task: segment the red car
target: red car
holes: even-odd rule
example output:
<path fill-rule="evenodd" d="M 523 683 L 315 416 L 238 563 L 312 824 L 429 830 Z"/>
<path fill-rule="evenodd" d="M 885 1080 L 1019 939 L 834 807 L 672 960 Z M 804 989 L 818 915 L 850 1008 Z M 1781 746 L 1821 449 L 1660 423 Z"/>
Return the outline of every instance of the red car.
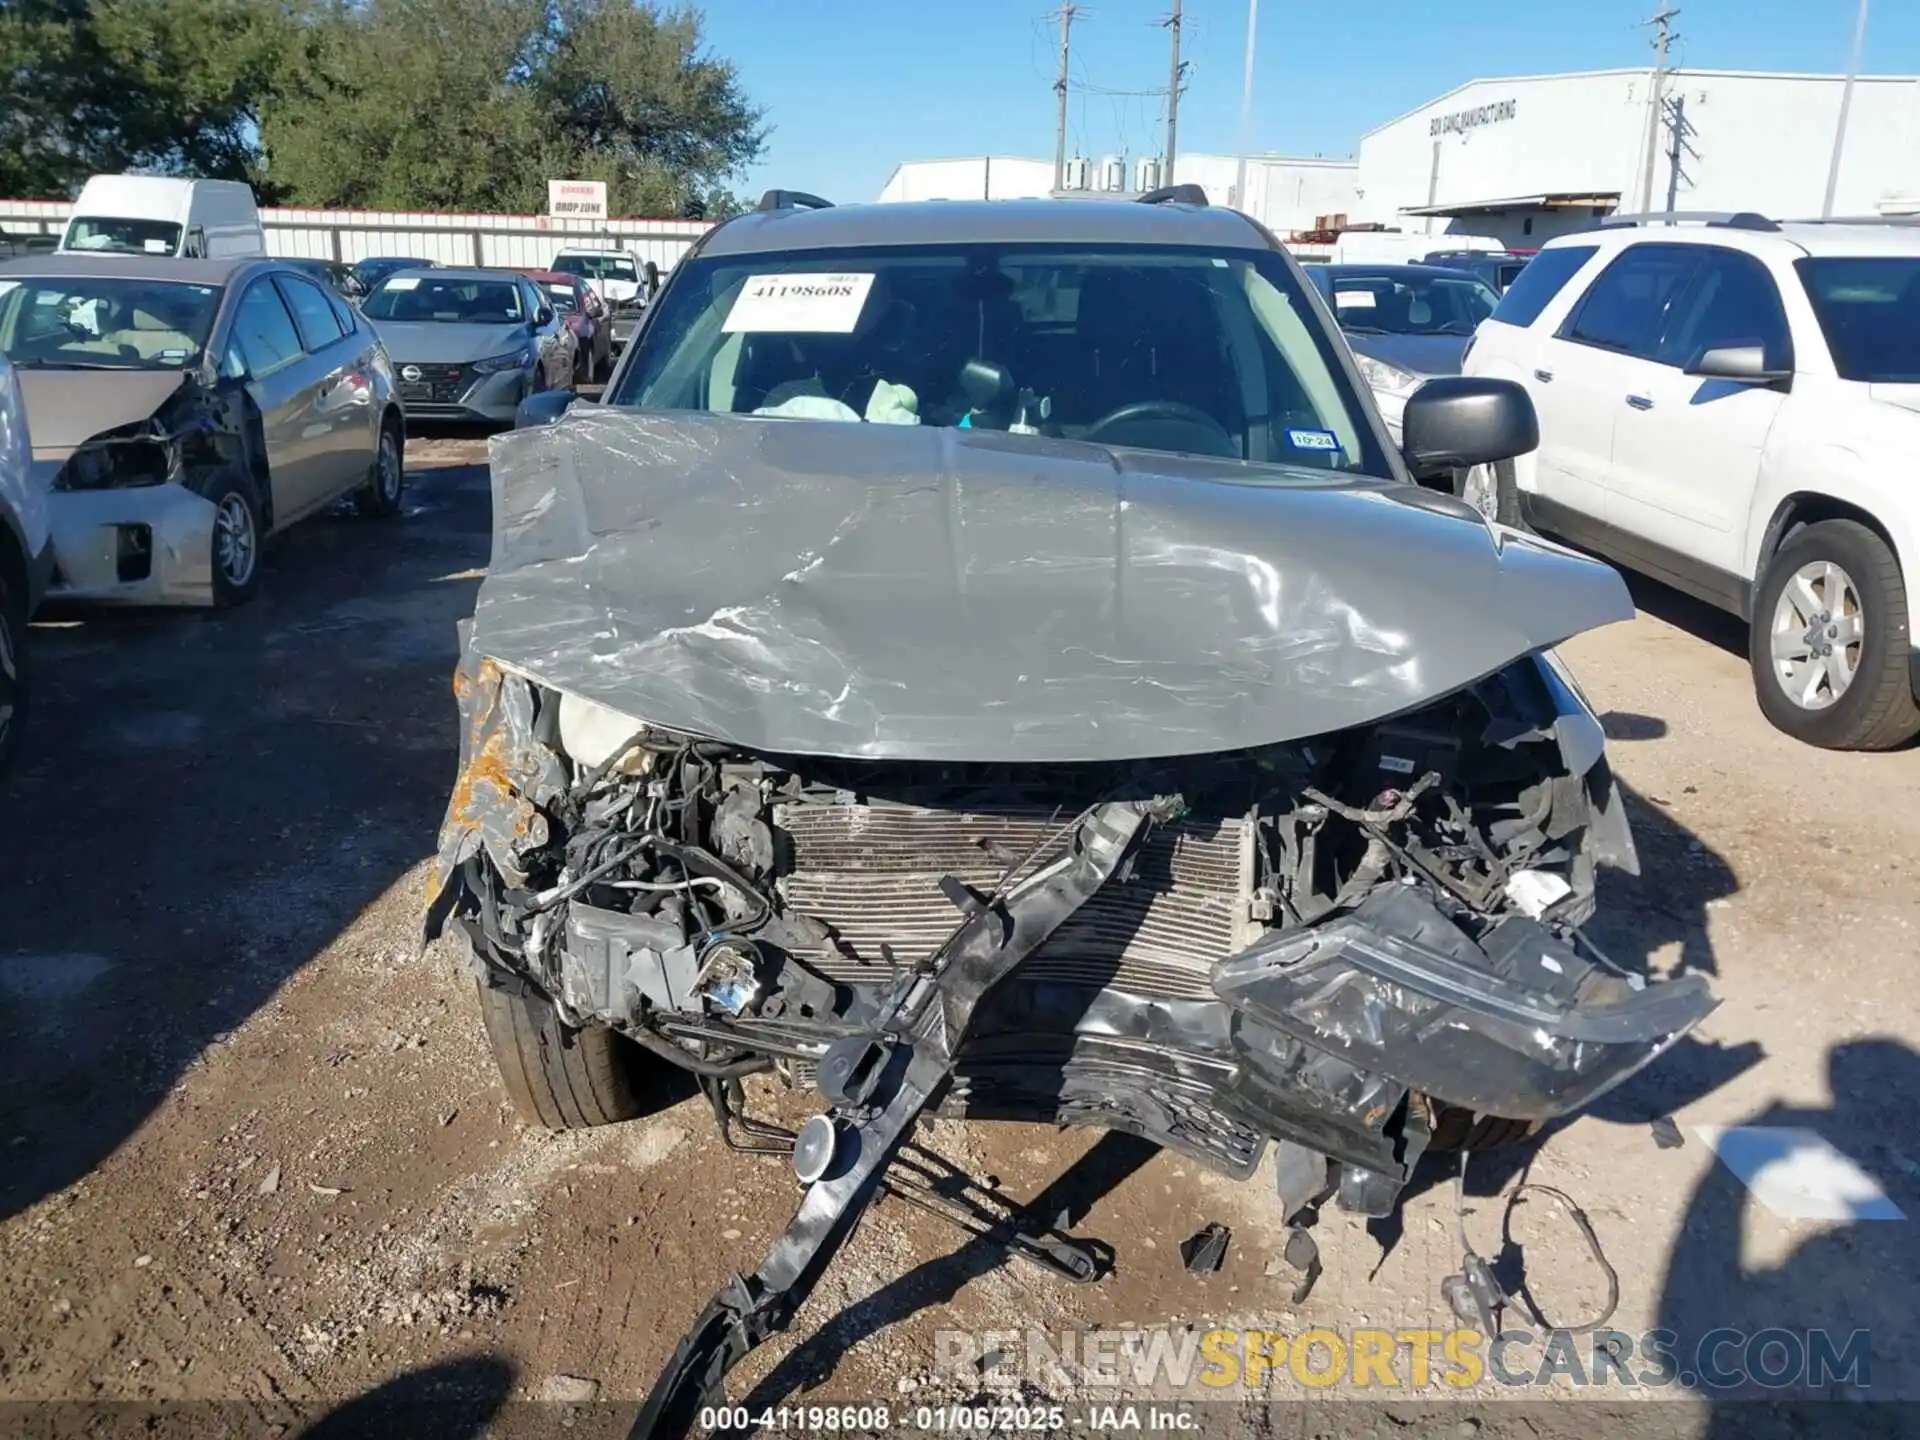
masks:
<path fill-rule="evenodd" d="M 521 272 L 541 286 L 577 340 L 576 384 L 592 384 L 605 380 L 612 368 L 612 317 L 601 297 L 580 277 L 550 270 L 528 269 Z"/>

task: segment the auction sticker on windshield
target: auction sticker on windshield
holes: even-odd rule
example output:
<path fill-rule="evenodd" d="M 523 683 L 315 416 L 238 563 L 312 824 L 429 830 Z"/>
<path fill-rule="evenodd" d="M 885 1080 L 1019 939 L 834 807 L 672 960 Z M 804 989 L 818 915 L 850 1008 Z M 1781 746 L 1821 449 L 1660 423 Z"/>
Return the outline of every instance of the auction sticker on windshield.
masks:
<path fill-rule="evenodd" d="M 749 275 L 723 326 L 725 332 L 851 333 L 857 323 L 874 280 L 872 272 L 827 274 Z"/>
<path fill-rule="evenodd" d="M 1376 306 L 1376 297 L 1371 290 L 1338 290 L 1334 297 L 1338 308 L 1372 308 Z"/>

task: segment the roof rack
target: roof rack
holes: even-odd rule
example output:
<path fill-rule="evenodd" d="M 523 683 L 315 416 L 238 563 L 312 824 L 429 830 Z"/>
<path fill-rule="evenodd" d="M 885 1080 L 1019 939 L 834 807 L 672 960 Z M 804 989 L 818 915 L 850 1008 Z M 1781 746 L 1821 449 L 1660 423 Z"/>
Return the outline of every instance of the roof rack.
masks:
<path fill-rule="evenodd" d="M 1602 230 L 1689 222 L 1702 223 L 1710 227 L 1727 228 L 1763 232 L 1777 232 L 1780 226 L 1764 215 L 1752 212 L 1663 211 L 1612 215 L 1600 221 L 1594 228 Z"/>
<path fill-rule="evenodd" d="M 1210 205 L 1202 185 L 1190 182 L 1163 187 L 1140 195 L 1137 203 L 1150 204 L 1182 204 L 1203 207 Z"/>
<path fill-rule="evenodd" d="M 756 207 L 756 211 L 767 212 L 794 209 L 817 209 L 834 208 L 832 202 L 807 192 L 781 189 L 770 189 L 764 192 Z"/>

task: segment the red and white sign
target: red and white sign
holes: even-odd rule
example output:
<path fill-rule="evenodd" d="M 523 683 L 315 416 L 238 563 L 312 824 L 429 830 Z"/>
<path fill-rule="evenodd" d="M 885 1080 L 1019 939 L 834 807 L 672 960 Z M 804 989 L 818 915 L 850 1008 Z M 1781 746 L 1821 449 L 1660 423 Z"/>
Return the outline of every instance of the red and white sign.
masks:
<path fill-rule="evenodd" d="M 608 219 L 608 197 L 607 184 L 603 181 L 549 180 L 548 214 L 555 218 Z"/>

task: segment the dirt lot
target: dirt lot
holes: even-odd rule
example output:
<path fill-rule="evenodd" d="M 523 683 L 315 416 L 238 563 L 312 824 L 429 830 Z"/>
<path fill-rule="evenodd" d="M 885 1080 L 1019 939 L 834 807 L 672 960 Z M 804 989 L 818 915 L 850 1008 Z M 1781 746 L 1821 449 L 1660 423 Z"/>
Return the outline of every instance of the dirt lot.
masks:
<path fill-rule="evenodd" d="M 684 1326 L 731 1269 L 751 1267 L 788 1217 L 797 1192 L 784 1165 L 725 1151 L 696 1099 L 611 1131 L 552 1138 L 515 1121 L 484 1050 L 470 988 L 447 951 L 416 952 L 422 877 L 455 759 L 449 668 L 488 553 L 488 508 L 480 442 L 445 438 L 415 445 L 407 513 L 391 523 L 327 517 L 299 528 L 270 554 L 262 600 L 237 614 L 86 615 L 35 629 L 40 696 L 27 752 L 0 802 L 0 1400 L 227 1400 L 243 1421 L 336 1404 L 391 1382 L 394 1393 L 628 1401 L 644 1393 Z M 1694 1040 L 1584 1118 L 1511 1157 L 1476 1162 L 1474 1192 L 1512 1185 L 1520 1164 L 1585 1207 L 1621 1283 L 1618 1329 L 1873 1330 L 1870 1394 L 1920 1398 L 1920 1366 L 1900 1348 L 1920 1274 L 1913 1225 L 1786 1221 L 1757 1205 L 1689 1127 L 1742 1124 L 1809 1126 L 1875 1176 L 1903 1211 L 1920 1215 L 1920 1005 L 1912 979 L 1920 953 L 1920 751 L 1875 757 L 1820 754 L 1772 733 L 1754 710 L 1736 626 L 1650 586 L 1640 620 L 1578 641 L 1568 652 L 1608 724 L 1637 825 L 1645 875 L 1610 879 L 1596 936 L 1620 960 L 1708 972 L 1726 1003 Z M 880 1400 L 899 1406 L 981 1392 L 935 1370 L 935 1330 L 1102 1326 L 1447 1327 L 1438 1285 L 1457 1266 L 1448 1175 L 1423 1173 L 1398 1226 L 1324 1218 L 1325 1278 L 1300 1307 L 1279 1267 L 1269 1176 L 1239 1186 L 1132 1143 L 1037 1128 L 941 1126 L 926 1144 L 1114 1245 L 1116 1272 L 1090 1288 L 1057 1284 L 895 1201 L 874 1210 L 788 1338 L 756 1355 L 732 1388 L 757 1403 Z M 1606 1287 L 1575 1232 L 1545 1199 L 1517 1208 L 1503 1242 L 1500 1202 L 1480 1197 L 1468 1225 L 1556 1322 L 1593 1315 Z M 1225 1268 L 1203 1279 L 1182 1272 L 1178 1242 L 1212 1219 L 1233 1229 Z M 1454 1401 L 1443 1435 L 1507 1429 L 1490 1380 Z M 1685 1143 L 1661 1146 L 1652 1123 L 1668 1116 Z M 756 1092 L 791 1118 L 798 1101 Z"/>

